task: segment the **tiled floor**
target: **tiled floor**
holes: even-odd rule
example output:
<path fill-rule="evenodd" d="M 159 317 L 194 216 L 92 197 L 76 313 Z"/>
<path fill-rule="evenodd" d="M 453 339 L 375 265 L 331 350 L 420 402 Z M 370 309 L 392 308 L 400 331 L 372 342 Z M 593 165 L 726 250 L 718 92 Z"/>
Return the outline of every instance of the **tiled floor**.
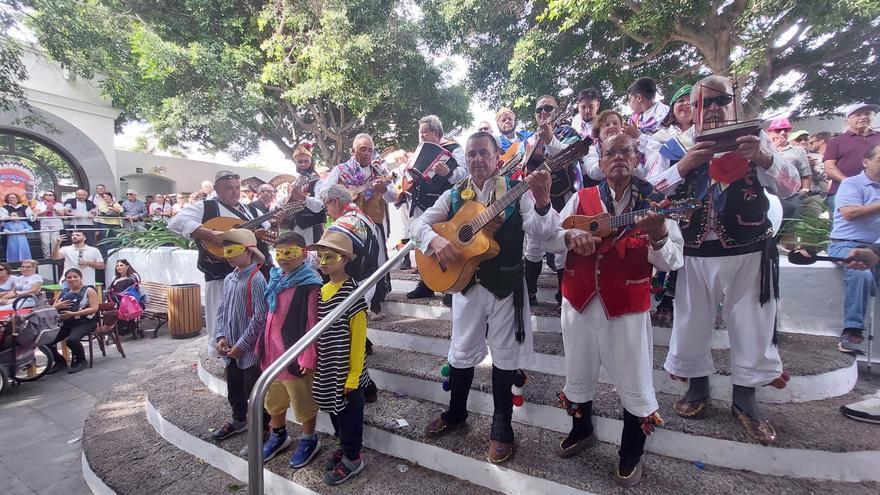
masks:
<path fill-rule="evenodd" d="M 164 326 L 158 339 L 149 338 L 134 341 L 125 336 L 123 343 L 127 358 L 123 359 L 113 347 L 109 347 L 107 358 L 101 356 L 97 346 L 94 367 L 73 375 L 64 373 L 47 376 L 35 382 L 25 383 L 16 388 L 7 388 L 0 397 L 0 481 L 6 488 L 0 489 L 6 495 L 58 494 L 71 495 L 89 494 L 81 473 L 81 451 L 80 440 L 84 420 L 92 407 L 108 388 L 131 370 L 173 350 L 181 341 L 170 339 Z"/>

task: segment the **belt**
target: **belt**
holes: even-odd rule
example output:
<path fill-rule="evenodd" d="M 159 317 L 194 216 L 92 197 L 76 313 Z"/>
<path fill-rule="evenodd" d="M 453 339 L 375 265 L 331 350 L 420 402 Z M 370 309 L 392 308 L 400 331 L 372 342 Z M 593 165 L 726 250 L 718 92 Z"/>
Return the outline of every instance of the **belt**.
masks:
<path fill-rule="evenodd" d="M 875 243 L 872 241 L 864 241 L 854 240 L 844 239 L 830 238 L 830 241 L 835 242 L 844 242 L 862 244 L 867 245 L 871 245 Z"/>

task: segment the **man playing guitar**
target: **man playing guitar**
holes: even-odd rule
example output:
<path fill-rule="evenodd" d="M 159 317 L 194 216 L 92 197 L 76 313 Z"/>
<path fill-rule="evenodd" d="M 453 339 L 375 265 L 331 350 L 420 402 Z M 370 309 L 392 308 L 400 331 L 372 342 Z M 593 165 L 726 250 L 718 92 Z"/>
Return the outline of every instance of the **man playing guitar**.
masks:
<path fill-rule="evenodd" d="M 287 221 L 282 214 L 272 219 L 272 224 L 291 230 L 303 236 L 306 241 L 307 245 L 313 244 L 320 240 L 327 217 L 327 213 L 323 204 L 315 193 L 317 180 L 302 187 L 294 187 L 293 183 L 288 186 L 288 201 L 303 201 L 306 207 L 296 213 Z M 316 176 L 312 156 L 312 145 L 307 143 L 299 143 L 292 154 L 299 177 Z"/>
<path fill-rule="evenodd" d="M 474 367 L 486 357 L 488 344 L 493 360 L 492 376 L 494 409 L 488 456 L 490 462 L 499 463 L 509 459 L 515 448 L 512 421 L 513 396 L 511 390 L 517 369 L 529 366 L 534 358 L 529 306 L 524 293 L 522 269 L 522 244 L 524 232 L 529 232 L 540 238 L 546 237 L 555 222 L 556 213 L 551 210 L 549 196 L 550 175 L 545 171 L 537 171 L 525 180 L 532 189 L 510 205 L 497 220 L 502 222 L 494 236 L 500 247 L 498 255 L 481 263 L 471 284 L 452 298 L 452 334 L 448 357 L 450 372 L 449 379 L 451 396 L 448 409 L 426 427 L 426 435 L 438 436 L 464 426 L 468 415 L 467 400 L 474 375 Z M 460 255 L 459 249 L 432 229 L 432 225 L 450 219 L 466 202 L 477 201 L 485 205 L 505 195 L 517 182 L 497 175 L 500 151 L 497 140 L 489 133 L 477 132 L 468 138 L 466 156 L 470 177 L 442 194 L 433 205 L 411 224 L 410 232 L 418 248 L 427 255 L 434 255 L 441 264 L 455 261 Z"/>
<path fill-rule="evenodd" d="M 184 237 L 198 241 L 198 269 L 204 273 L 206 282 L 205 286 L 206 326 L 209 334 L 208 345 L 209 354 L 216 357 L 215 338 L 217 328 L 216 316 L 224 279 L 234 268 L 224 260 L 215 258 L 205 248 L 203 243 L 212 243 L 222 246 L 223 241 L 218 237 L 219 232 L 203 227 L 204 222 L 217 217 L 225 217 L 249 220 L 256 218 L 255 212 L 239 202 L 240 198 L 241 184 L 239 175 L 229 171 L 222 170 L 216 173 L 214 180 L 215 199 L 210 199 L 189 204 L 169 220 L 168 229 Z M 272 265 L 268 247 L 264 241 L 268 233 L 262 229 L 256 232 L 258 240 L 257 247 L 267 261 L 263 267 L 264 275 L 268 277 L 268 270 Z M 268 228 L 268 222 L 263 227 Z"/>

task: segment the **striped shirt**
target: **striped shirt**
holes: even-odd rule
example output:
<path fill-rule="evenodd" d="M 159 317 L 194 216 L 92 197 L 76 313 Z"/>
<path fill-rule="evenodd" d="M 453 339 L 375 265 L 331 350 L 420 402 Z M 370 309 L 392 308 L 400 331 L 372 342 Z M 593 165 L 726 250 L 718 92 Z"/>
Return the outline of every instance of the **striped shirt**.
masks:
<path fill-rule="evenodd" d="M 366 384 L 368 379 L 365 366 L 366 314 L 367 305 L 361 297 L 349 310 L 346 316 L 338 319 L 319 337 L 317 362 L 313 385 L 313 396 L 320 409 L 325 412 L 337 414 L 344 410 L 348 403 L 347 396 L 343 393 L 345 387 L 354 388 L 349 381 L 349 369 L 361 366 L 357 379 L 357 388 Z M 322 298 L 318 305 L 318 320 L 323 319 L 356 289 L 357 283 L 349 276 L 333 294 L 327 297 L 330 293 L 322 289 Z M 363 326 L 358 332 L 354 325 Z M 332 290 L 329 283 L 323 287 Z M 358 353 L 357 357 L 351 353 Z"/>
<path fill-rule="evenodd" d="M 217 340 L 225 337 L 230 347 L 236 346 L 244 352 L 236 362 L 240 370 L 249 368 L 257 364 L 256 343 L 265 325 L 268 308 L 265 296 L 267 284 L 256 263 L 252 263 L 243 269 L 235 269 L 225 277 L 217 313 Z"/>

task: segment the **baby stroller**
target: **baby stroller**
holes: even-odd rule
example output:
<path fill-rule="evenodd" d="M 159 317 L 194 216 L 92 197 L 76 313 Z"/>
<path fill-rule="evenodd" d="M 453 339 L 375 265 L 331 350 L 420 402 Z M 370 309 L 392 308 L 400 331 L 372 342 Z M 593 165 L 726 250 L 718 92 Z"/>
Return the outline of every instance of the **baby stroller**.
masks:
<path fill-rule="evenodd" d="M 48 344 L 54 341 L 60 329 L 60 324 L 57 310 L 46 302 L 45 298 L 42 294 L 38 297 L 24 296 L 15 299 L 12 311 L 0 316 L 0 395 L 10 386 L 17 386 L 21 383 L 40 379 L 55 364 Z M 27 299 L 33 299 L 37 302 L 33 308 L 21 308 Z"/>

